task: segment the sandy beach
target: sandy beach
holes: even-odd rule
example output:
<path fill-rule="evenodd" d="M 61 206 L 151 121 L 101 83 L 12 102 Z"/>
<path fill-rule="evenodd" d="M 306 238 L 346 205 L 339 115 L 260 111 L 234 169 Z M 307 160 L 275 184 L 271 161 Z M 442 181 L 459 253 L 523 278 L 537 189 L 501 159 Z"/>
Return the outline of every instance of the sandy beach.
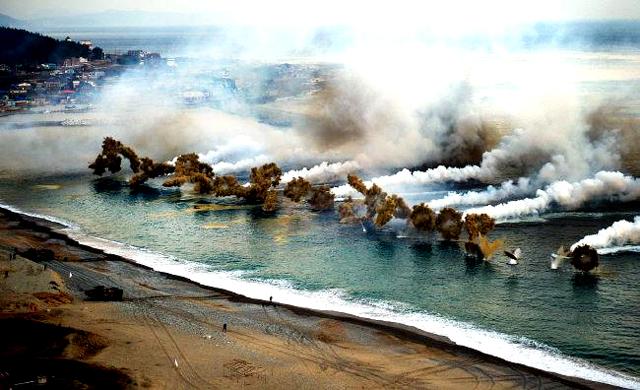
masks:
<path fill-rule="evenodd" d="M 0 209 L 0 333 L 0 389 L 21 382 L 40 380 L 59 387 L 184 389 L 189 388 L 450 388 L 461 389 L 510 388 L 613 388 L 607 385 L 557 375 L 515 364 L 455 345 L 447 339 L 397 324 L 371 321 L 339 313 L 327 313 L 289 306 L 284 302 L 259 301 L 226 291 L 199 285 L 188 280 L 157 272 L 128 260 L 80 244 L 58 231 L 60 225 Z M 121 288 L 124 292 L 123 301 L 101 302 L 88 300 L 85 291 L 99 285 Z M 15 247 L 18 256 L 9 260 Z"/>

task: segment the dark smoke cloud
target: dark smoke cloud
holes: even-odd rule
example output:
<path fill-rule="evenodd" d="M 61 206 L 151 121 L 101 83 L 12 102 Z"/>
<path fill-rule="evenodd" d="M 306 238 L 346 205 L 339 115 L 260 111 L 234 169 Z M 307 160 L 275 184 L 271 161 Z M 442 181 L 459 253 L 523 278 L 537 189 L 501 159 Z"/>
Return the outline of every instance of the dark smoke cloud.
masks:
<path fill-rule="evenodd" d="M 481 236 L 486 236 L 495 226 L 495 220 L 485 213 L 479 214 L 470 213 L 465 216 L 464 225 L 469 237 L 469 242 L 477 239 Z"/>
<path fill-rule="evenodd" d="M 284 189 L 284 196 L 290 199 L 295 202 L 300 202 L 304 198 L 305 198 L 311 189 L 311 183 L 303 178 L 299 177 L 289 181 L 286 185 Z"/>
<path fill-rule="evenodd" d="M 284 196 L 295 202 L 299 202 L 304 199 L 308 202 L 312 209 L 316 211 L 327 210 L 333 208 L 335 197 L 328 186 L 312 187 L 310 182 L 301 177 L 299 177 L 288 181 L 284 189 Z"/>
<path fill-rule="evenodd" d="M 414 228 L 415 228 L 419 231 L 426 232 L 430 232 L 434 230 L 436 225 L 436 214 L 427 204 L 422 203 L 413 206 L 409 219 Z"/>
<path fill-rule="evenodd" d="M 472 89 L 469 83 L 464 82 L 452 85 L 450 93 L 446 93 L 434 102 L 424 102 L 420 108 L 415 110 L 402 107 L 383 91 L 345 71 L 328 80 L 323 88 L 315 93 L 308 104 L 306 114 L 300 126 L 320 153 L 330 152 L 338 156 L 354 159 L 365 166 L 418 166 L 442 163 L 458 166 L 480 162 L 484 153 L 497 145 L 504 131 L 495 120 L 485 119 L 472 110 Z"/>
<path fill-rule="evenodd" d="M 140 159 L 131 147 L 124 145 L 120 142 L 110 137 L 106 137 L 103 141 L 102 146 L 102 151 L 97 156 L 94 162 L 89 165 L 89 168 L 93 170 L 95 174 L 100 176 L 104 174 L 107 169 L 112 173 L 118 173 L 121 169 L 121 164 L 122 160 L 121 156 L 129 160 L 131 170 L 135 173 L 138 173 L 140 165 Z"/>
<path fill-rule="evenodd" d="M 212 167 L 208 164 L 199 161 L 199 156 L 194 153 L 179 155 L 174 166 L 164 163 L 155 163 L 150 158 L 145 157 L 141 160 L 132 148 L 111 137 L 107 137 L 103 142 L 102 149 L 93 163 L 88 166 L 97 175 L 103 175 L 107 169 L 113 173 L 120 172 L 122 156 L 129 160 L 131 168 L 135 175 L 130 179 L 130 185 L 135 186 L 143 184 L 148 179 L 173 173 L 173 176 L 164 181 L 163 186 L 170 187 L 181 186 L 187 183 L 193 183 L 195 191 L 204 194 L 212 194 L 216 196 L 234 196 L 245 199 L 248 203 L 263 204 L 264 211 L 274 211 L 277 207 L 277 193 L 274 188 L 279 184 L 282 173 L 281 169 L 274 163 L 269 163 L 251 169 L 249 186 L 242 186 L 234 176 L 226 176 L 216 177 Z"/>
<path fill-rule="evenodd" d="M 328 210 L 334 207 L 335 196 L 331 192 L 329 187 L 325 185 L 311 189 L 311 196 L 308 201 L 312 209 L 317 211 Z"/>
<path fill-rule="evenodd" d="M 640 175 L 640 153 L 637 147 L 640 143 L 640 119 L 625 112 L 623 106 L 613 103 L 601 105 L 589 113 L 586 117 L 586 123 L 588 127 L 587 134 L 591 142 L 599 142 L 607 137 L 614 136 L 616 140 L 615 147 L 620 156 L 621 169 L 635 176 Z"/>
<path fill-rule="evenodd" d="M 439 213 L 436 219 L 436 228 L 441 235 L 443 239 L 448 240 L 458 240 L 463 227 L 462 216 L 463 214 L 452 208 L 443 208 Z"/>
<path fill-rule="evenodd" d="M 351 197 L 347 197 L 338 207 L 338 212 L 340 220 L 340 223 L 353 224 L 361 222 L 362 218 L 358 216 L 355 209 L 357 206 L 356 202 Z"/>
<path fill-rule="evenodd" d="M 277 192 L 274 190 L 268 190 L 265 196 L 263 205 L 262 206 L 263 211 L 269 212 L 273 212 L 277 210 L 278 205 L 278 201 Z"/>
<path fill-rule="evenodd" d="M 596 268 L 599 264 L 599 258 L 597 250 L 588 245 L 581 245 L 573 249 L 569 256 L 571 258 L 570 262 L 576 269 L 584 272 L 588 272 Z"/>
<path fill-rule="evenodd" d="M 434 104 L 427 107 L 419 112 L 420 129 L 421 133 L 434 139 L 439 153 L 424 157 L 428 160 L 421 162 L 425 165 L 462 166 L 481 163 L 483 153 L 494 148 L 500 140 L 502 135 L 500 129 L 495 122 L 485 120 L 478 115 L 472 113 L 471 102 L 473 91 L 471 85 L 467 82 L 462 82 L 451 87 L 448 95 L 446 95 Z"/>
<path fill-rule="evenodd" d="M 190 153 L 181 155 L 176 159 L 174 173 L 173 177 L 167 180 L 163 183 L 163 186 L 168 187 L 181 186 L 186 183 L 193 183 L 195 191 L 202 194 L 207 194 L 212 192 L 214 188 L 213 183 L 213 178 L 214 174 L 213 169 L 210 165 L 199 161 L 198 155 L 194 153 Z"/>
<path fill-rule="evenodd" d="M 98 154 L 93 163 L 88 166 L 92 169 L 94 174 L 101 176 L 108 170 L 112 173 L 118 173 L 121 169 L 121 164 L 122 160 L 121 156 L 129 160 L 130 167 L 134 174 L 128 182 L 133 187 L 139 186 L 149 179 L 169 174 L 175 171 L 174 167 L 166 163 L 156 163 L 151 159 L 147 157 L 139 158 L 136 152 L 129 146 L 125 145 L 111 137 L 107 137 L 103 140 L 102 147 L 102 151 Z"/>
<path fill-rule="evenodd" d="M 375 100 L 382 98 L 373 95 L 372 91 L 368 91 L 368 87 L 358 80 L 349 80 L 350 85 L 346 87 L 343 80 L 330 80 L 321 91 L 317 92 L 310 103 L 310 110 L 305 120 L 312 139 L 320 150 L 354 145 L 355 146 L 365 141 L 367 137 L 375 135 L 378 127 L 383 128 L 388 127 L 392 122 L 391 114 L 371 107 L 376 107 Z"/>

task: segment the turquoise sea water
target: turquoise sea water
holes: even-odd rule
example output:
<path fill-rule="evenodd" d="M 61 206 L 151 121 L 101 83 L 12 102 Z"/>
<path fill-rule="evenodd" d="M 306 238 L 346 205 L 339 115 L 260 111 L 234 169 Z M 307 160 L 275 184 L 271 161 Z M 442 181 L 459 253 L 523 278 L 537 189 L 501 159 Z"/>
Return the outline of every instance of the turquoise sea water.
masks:
<path fill-rule="evenodd" d="M 199 197 L 188 190 L 163 189 L 157 182 L 136 193 L 127 187 L 122 176 L 98 179 L 88 175 L 12 179 L 5 177 L 0 182 L 0 200 L 23 210 L 56 217 L 77 225 L 77 233 L 115 241 L 101 243 L 117 250 L 121 243 L 135 246 L 128 255 L 144 250 L 146 262 L 162 264 L 174 272 L 250 295 L 314 307 L 338 310 L 405 323 L 448 336 L 456 341 L 506 358 L 572 375 L 585 376 L 583 362 L 640 378 L 640 291 L 636 288 L 640 277 L 638 254 L 622 253 L 602 257 L 600 271 L 594 275 L 577 274 L 568 264 L 558 270 L 551 270 L 549 254 L 562 244 L 567 245 L 622 218 L 632 218 L 633 212 L 627 211 L 546 215 L 545 220 L 499 225 L 491 236 L 505 239 L 507 247 L 522 247 L 525 256 L 517 267 L 507 266 L 505 256 L 498 255 L 490 264 L 466 259 L 459 245 L 424 238 L 404 237 L 396 231 L 364 232 L 362 226 L 340 225 L 335 211 L 315 213 L 302 206 L 285 202 L 275 215 L 265 215 L 258 208 L 237 204 L 230 198 L 208 206 L 212 199 Z M 609 374 L 595 372 L 592 379 L 601 380 Z M 430 197 L 429 188 L 424 188 L 424 200 Z M 150 254 L 163 254 L 154 260 Z"/>

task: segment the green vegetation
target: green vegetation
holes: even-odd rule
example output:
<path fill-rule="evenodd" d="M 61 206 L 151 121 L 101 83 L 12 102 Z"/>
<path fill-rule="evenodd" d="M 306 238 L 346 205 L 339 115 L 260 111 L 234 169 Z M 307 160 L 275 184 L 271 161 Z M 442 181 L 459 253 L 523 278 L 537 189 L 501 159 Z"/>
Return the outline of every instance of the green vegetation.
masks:
<path fill-rule="evenodd" d="M 0 27 L 0 64 L 16 65 L 20 64 L 25 65 L 29 65 L 45 63 L 55 63 L 59 64 L 63 62 L 65 58 L 76 57 L 82 57 L 92 59 L 101 57 L 102 51 L 100 48 L 91 49 L 77 42 L 67 41 L 60 41 L 53 38 L 19 29 Z"/>

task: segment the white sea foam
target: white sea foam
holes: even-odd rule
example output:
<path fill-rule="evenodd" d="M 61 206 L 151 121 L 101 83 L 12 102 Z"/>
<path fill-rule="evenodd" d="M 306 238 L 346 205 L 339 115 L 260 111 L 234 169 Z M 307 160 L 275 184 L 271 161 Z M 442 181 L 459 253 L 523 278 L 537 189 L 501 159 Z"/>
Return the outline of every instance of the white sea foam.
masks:
<path fill-rule="evenodd" d="M 187 278 L 203 285 L 224 289 L 252 298 L 265 300 L 273 295 L 274 301 L 312 309 L 347 313 L 364 318 L 404 324 L 431 333 L 446 337 L 456 344 L 474 349 L 509 361 L 568 376 L 581 378 L 627 388 L 640 389 L 640 379 L 599 367 L 582 360 L 564 355 L 555 349 L 527 338 L 509 335 L 479 328 L 470 324 L 432 314 L 416 311 L 404 303 L 374 300 L 357 300 L 349 297 L 344 291 L 337 289 L 314 291 L 296 289 L 288 280 L 266 280 L 251 279 L 251 271 L 223 271 L 215 270 L 205 264 L 187 261 L 118 242 L 86 235 L 75 229 L 69 229 L 68 233 L 80 243 L 100 249 L 108 253 L 125 257 L 155 270 Z M 33 216 L 37 215 L 22 213 Z"/>
<path fill-rule="evenodd" d="M 67 228 L 72 228 L 76 229 L 78 226 L 70 222 L 53 216 L 45 215 L 37 213 L 29 212 L 24 211 L 18 208 L 4 203 L 0 203 L 0 208 L 3 208 L 15 213 L 27 216 L 44 220 L 58 224 L 66 227 Z"/>

